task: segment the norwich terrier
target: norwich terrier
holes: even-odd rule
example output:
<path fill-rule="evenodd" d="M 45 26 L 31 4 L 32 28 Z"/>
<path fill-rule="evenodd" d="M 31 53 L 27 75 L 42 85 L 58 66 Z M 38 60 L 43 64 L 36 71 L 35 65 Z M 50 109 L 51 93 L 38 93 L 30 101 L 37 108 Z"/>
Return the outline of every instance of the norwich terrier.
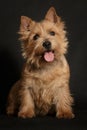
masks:
<path fill-rule="evenodd" d="M 61 118 L 73 118 L 74 116 L 73 112 L 72 111 L 73 98 L 71 96 L 69 88 L 69 79 L 70 77 L 69 66 L 66 60 L 64 55 L 66 54 L 67 50 L 68 41 L 66 37 L 66 33 L 64 23 L 61 19 L 56 13 L 55 9 L 52 6 L 48 11 L 45 17 L 45 19 L 40 22 L 36 22 L 32 20 L 32 19 L 25 16 L 21 16 L 21 21 L 19 33 L 20 35 L 20 39 L 22 42 L 22 51 L 23 56 L 25 59 L 25 63 L 22 72 L 20 80 L 13 86 L 10 92 L 8 99 L 7 114 L 13 114 L 17 111 L 18 117 L 26 118 L 30 118 L 33 117 L 37 115 L 45 115 L 51 112 L 55 112 L 56 113 L 56 117 Z"/>

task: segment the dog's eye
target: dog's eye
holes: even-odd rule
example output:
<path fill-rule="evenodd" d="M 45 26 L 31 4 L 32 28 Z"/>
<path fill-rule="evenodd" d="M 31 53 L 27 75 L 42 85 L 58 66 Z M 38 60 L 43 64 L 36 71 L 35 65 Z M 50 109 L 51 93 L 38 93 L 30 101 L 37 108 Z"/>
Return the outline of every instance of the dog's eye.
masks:
<path fill-rule="evenodd" d="M 55 35 L 55 32 L 54 31 L 50 31 L 49 34 L 53 36 Z"/>
<path fill-rule="evenodd" d="M 35 34 L 33 38 L 33 40 L 37 40 L 39 38 L 39 34 Z"/>

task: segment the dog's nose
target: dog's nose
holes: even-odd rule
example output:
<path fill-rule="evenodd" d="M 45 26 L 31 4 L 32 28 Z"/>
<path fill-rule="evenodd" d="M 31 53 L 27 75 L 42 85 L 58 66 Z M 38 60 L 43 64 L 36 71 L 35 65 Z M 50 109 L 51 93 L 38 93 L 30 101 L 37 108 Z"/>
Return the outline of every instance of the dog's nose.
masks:
<path fill-rule="evenodd" d="M 43 47 L 46 49 L 50 49 L 51 47 L 51 42 L 49 41 L 44 41 L 43 43 Z"/>

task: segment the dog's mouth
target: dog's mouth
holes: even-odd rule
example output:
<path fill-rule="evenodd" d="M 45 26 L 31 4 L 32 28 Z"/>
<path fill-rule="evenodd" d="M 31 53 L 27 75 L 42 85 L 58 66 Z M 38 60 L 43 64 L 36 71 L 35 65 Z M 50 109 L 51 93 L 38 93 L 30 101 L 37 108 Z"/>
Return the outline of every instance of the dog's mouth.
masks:
<path fill-rule="evenodd" d="M 44 52 L 44 55 L 43 56 L 45 61 L 48 62 L 53 62 L 54 60 L 54 51 L 48 51 Z"/>

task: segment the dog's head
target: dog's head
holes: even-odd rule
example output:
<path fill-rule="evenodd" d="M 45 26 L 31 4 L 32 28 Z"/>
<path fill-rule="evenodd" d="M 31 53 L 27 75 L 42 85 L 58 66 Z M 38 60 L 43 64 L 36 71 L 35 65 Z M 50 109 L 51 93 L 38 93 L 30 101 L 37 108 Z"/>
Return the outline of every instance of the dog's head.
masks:
<path fill-rule="evenodd" d="M 67 50 L 67 44 L 66 31 L 64 29 L 64 24 L 61 20 L 60 18 L 56 13 L 55 9 L 52 6 L 48 11 L 45 17 L 45 19 L 40 22 L 36 22 L 29 18 L 25 16 L 21 16 L 21 22 L 19 34 L 20 33 L 21 35 L 20 39 L 22 42 L 23 55 L 27 60 L 29 62 L 32 64 L 36 64 L 39 68 L 41 66 L 39 65 L 43 63 L 45 64 L 54 62 L 54 61 L 59 59 L 60 56 L 65 54 Z"/>

